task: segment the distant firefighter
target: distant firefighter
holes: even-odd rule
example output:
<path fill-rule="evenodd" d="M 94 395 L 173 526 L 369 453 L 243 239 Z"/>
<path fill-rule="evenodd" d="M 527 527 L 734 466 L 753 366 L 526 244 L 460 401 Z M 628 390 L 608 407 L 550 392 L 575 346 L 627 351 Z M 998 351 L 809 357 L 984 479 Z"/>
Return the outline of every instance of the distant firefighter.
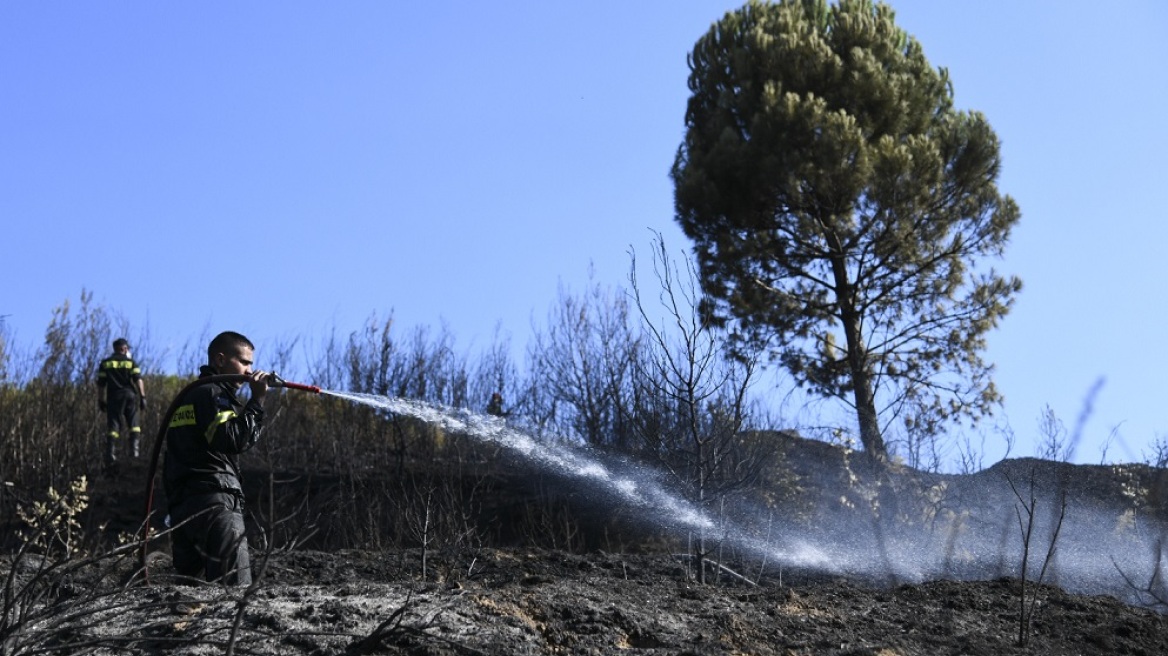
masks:
<path fill-rule="evenodd" d="M 510 412 L 504 411 L 503 406 L 503 398 L 499 392 L 494 392 L 487 406 L 486 412 L 490 415 L 498 417 L 505 417 L 510 415 Z"/>
<path fill-rule="evenodd" d="M 139 420 L 139 410 L 145 408 L 146 396 L 140 367 L 132 358 L 128 341 L 122 337 L 113 342 L 113 353 L 101 361 L 97 372 L 98 406 L 106 415 L 107 429 L 105 459 L 104 463 L 107 471 L 112 470 L 118 460 L 118 442 L 123 422 L 129 434 L 129 446 L 132 457 L 137 458 L 139 454 L 139 440 L 141 432 Z"/>

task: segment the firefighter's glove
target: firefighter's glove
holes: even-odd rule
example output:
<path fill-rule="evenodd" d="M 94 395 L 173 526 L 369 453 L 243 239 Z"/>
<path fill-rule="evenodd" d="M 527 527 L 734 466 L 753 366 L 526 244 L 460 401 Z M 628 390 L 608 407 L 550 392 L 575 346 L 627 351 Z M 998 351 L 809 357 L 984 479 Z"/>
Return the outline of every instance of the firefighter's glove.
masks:
<path fill-rule="evenodd" d="M 98 403 L 99 410 L 103 412 L 107 410 L 107 404 L 105 400 L 100 400 L 99 398 Z"/>

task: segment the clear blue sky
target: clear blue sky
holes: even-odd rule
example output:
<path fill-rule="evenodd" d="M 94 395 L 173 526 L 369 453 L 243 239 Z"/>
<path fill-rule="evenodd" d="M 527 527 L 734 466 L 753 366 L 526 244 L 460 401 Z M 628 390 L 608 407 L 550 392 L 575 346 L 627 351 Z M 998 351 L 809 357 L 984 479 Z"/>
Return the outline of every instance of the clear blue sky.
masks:
<path fill-rule="evenodd" d="M 662 231 L 671 250 L 689 248 L 672 219 L 672 187 L 667 174 L 683 132 L 688 51 L 714 20 L 742 3 L 712 0 L 567 3 L 526 0 L 494 3 L 346 2 L 159 3 L 135 1 L 111 3 L 13 2 L 0 3 L 0 215 L 4 224 L 0 310 L 19 344 L 37 345 L 55 307 L 86 290 L 139 327 L 148 322 L 156 349 L 177 349 L 206 332 L 240 329 L 262 345 L 292 336 L 317 341 L 334 329 L 344 336 L 375 312 L 407 326 L 445 324 L 467 350 L 489 342 L 497 324 L 521 346 L 557 296 L 557 285 L 583 290 L 591 265 L 599 283 L 624 284 L 630 246 L 647 256 L 651 229 Z M 1024 215 L 999 269 L 1022 276 L 1026 289 L 989 344 L 1008 420 L 1021 440 L 1013 455 L 1030 455 L 1038 416 L 1047 403 L 1071 429 L 1093 384 L 1102 379 L 1076 460 L 1098 463 L 1103 437 L 1118 429 L 1108 460 L 1139 459 L 1155 436 L 1166 432 L 1163 255 L 1168 233 L 1162 195 L 1168 188 L 1168 4 L 1158 0 L 1039 2 L 893 1 L 899 23 L 921 42 L 932 64 L 949 68 L 959 108 L 984 111 L 1003 143 L 1002 189 L 1017 199 Z"/>

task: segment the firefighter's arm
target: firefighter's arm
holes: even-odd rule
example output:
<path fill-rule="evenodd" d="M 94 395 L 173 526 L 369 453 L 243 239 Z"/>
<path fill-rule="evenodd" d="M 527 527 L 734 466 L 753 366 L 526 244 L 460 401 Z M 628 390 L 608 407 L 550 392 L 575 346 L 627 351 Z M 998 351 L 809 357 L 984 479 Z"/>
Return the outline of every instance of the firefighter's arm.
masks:
<path fill-rule="evenodd" d="M 209 427 L 209 444 L 212 449 L 226 453 L 238 454 L 247 451 L 257 443 L 263 427 L 264 410 L 261 403 L 252 397 L 240 412 L 224 411 L 217 414 L 214 425 Z"/>
<path fill-rule="evenodd" d="M 237 411 L 209 386 L 200 389 L 201 393 L 194 403 L 194 409 L 197 429 L 206 441 L 210 449 L 224 453 L 238 454 L 248 450 L 256 443 L 262 430 L 264 413 L 262 402 L 267 390 L 267 373 L 257 371 L 248 382 L 252 390 L 252 396 L 242 409 Z"/>
<path fill-rule="evenodd" d="M 262 393 L 258 399 L 254 394 L 241 410 L 237 411 L 228 404 L 218 402 L 222 398 L 209 393 L 201 402 L 196 404 L 197 425 L 200 432 L 205 438 L 210 449 L 224 453 L 237 454 L 248 450 L 257 442 L 263 425 L 264 412 L 262 402 Z"/>

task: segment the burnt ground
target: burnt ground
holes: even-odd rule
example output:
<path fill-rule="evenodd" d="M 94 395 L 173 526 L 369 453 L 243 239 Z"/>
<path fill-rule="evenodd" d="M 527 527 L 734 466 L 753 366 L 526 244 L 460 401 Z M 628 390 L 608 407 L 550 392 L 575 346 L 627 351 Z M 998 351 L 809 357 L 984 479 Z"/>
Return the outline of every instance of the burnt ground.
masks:
<path fill-rule="evenodd" d="M 699 584 L 695 564 L 675 548 L 621 550 L 590 546 L 571 552 L 523 547 L 355 550 L 300 547 L 255 554 L 256 585 L 248 589 L 180 585 L 171 579 L 166 547 L 151 552 L 149 584 L 142 584 L 134 547 L 89 561 L 50 561 L 31 556 L 0 556 L 0 656 L 31 654 L 641 654 L 863 655 L 1168 654 L 1168 616 L 1162 614 L 1168 594 L 1157 566 L 1140 570 L 1138 564 L 1159 563 L 1168 485 L 1163 470 L 1143 466 L 1089 467 L 1030 460 L 1007 461 L 971 475 L 933 475 L 902 468 L 868 470 L 847 450 L 794 438 L 782 447 L 785 497 L 774 501 L 777 514 L 791 518 L 782 530 L 807 535 L 830 566 L 759 560 L 743 550 L 727 556 L 720 576 Z M 1036 516 L 1057 520 L 1064 501 L 1066 520 L 1057 538 L 1060 551 L 1045 579 L 1064 587 L 1019 583 L 1019 520 L 1034 489 L 1043 493 L 1029 506 Z M 132 472 L 117 495 L 101 489 L 112 483 L 95 481 L 92 514 L 129 528 L 140 514 L 142 472 Z M 1039 566 L 1052 526 L 1038 527 L 1033 546 Z M 593 514 L 616 515 L 617 507 L 593 496 L 587 504 Z M 1138 573 L 1133 586 L 1149 585 L 1150 596 L 1114 576 L 1122 568 Z M 534 497 L 496 499 L 500 506 L 522 507 Z M 598 534 L 612 527 L 583 525 L 582 532 Z"/>
<path fill-rule="evenodd" d="M 32 616 L 21 634 L 11 638 L 0 653 L 191 654 L 483 654 L 793 654 L 906 655 L 1113 654 L 1154 655 L 1168 653 L 1168 627 L 1163 616 L 1104 596 L 1071 595 L 1053 587 L 1041 587 L 1027 600 L 1034 613 L 1027 645 L 1019 645 L 1019 582 L 1009 579 L 975 582 L 938 581 L 890 587 L 849 580 L 773 572 L 756 584 L 732 578 L 703 585 L 694 583 L 686 561 L 669 555 L 572 554 L 486 550 L 464 554 L 458 562 L 430 562 L 429 582 L 419 582 L 420 553 L 288 552 L 271 556 L 255 586 L 249 590 L 177 586 L 160 579 L 148 586 L 95 594 L 100 584 L 80 572 L 58 594 L 49 612 Z M 165 555 L 153 564 L 165 572 Z"/>

